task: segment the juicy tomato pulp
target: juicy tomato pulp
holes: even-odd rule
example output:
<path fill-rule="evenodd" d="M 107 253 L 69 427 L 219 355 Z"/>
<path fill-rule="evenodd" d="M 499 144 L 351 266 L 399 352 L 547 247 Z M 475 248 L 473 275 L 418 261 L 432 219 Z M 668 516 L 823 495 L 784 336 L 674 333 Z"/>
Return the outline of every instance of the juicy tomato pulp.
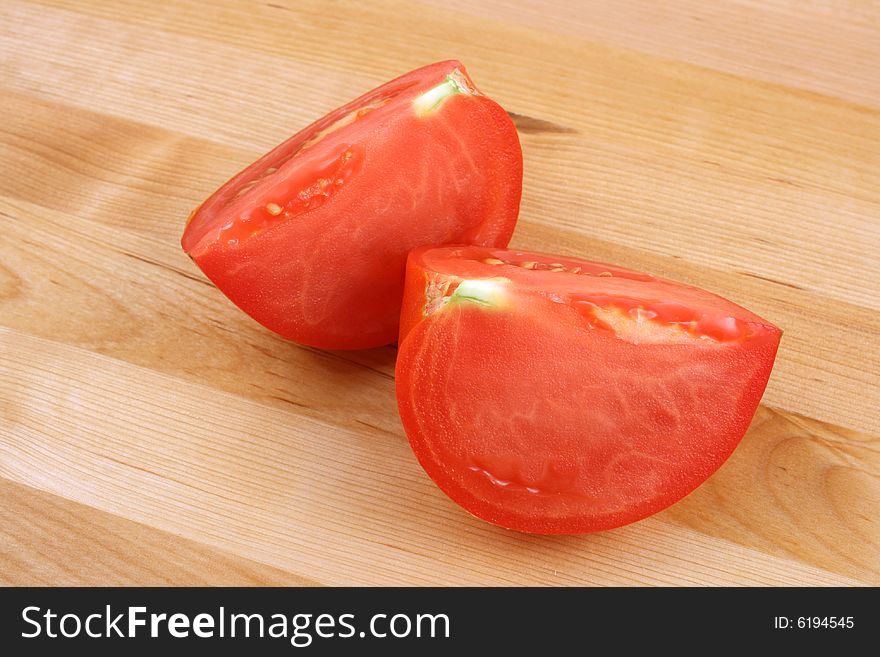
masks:
<path fill-rule="evenodd" d="M 397 370 L 397 392 L 400 414 L 413 449 L 424 469 L 446 494 L 472 514 L 503 527 L 537 533 L 579 533 L 607 529 L 633 522 L 667 507 L 697 487 L 725 461 L 745 433 L 767 383 L 782 332 L 742 307 L 705 291 L 611 266 L 563 257 L 477 247 L 446 247 L 413 251 L 408 260 Z"/>
<path fill-rule="evenodd" d="M 271 330 L 295 341 L 322 348 L 363 348 L 385 345 L 397 338 L 406 256 L 412 248 L 426 244 L 466 243 L 503 246 L 509 241 L 516 221 L 521 194 L 522 156 L 516 130 L 503 108 L 478 91 L 459 62 L 446 61 L 418 69 L 388 83 L 338 109 L 298 133 L 228 181 L 193 213 L 182 238 L 182 247 L 214 283 L 239 307 Z"/>

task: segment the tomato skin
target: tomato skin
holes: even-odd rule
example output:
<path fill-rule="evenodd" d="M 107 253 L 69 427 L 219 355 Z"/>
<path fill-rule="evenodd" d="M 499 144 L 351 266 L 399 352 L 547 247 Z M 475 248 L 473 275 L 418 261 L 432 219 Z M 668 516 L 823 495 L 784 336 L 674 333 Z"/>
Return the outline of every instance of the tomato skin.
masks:
<path fill-rule="evenodd" d="M 594 264 L 560 257 L 471 247 L 416 250 L 409 258 L 397 368 L 397 399 L 402 421 L 412 447 L 423 468 L 448 496 L 475 516 L 509 529 L 544 534 L 569 534 L 605 530 L 640 520 L 674 503 L 709 477 L 730 455 L 746 431 L 765 388 L 778 347 L 780 331 L 749 311 L 701 290 L 602 265 L 589 274 L 572 275 L 562 270 L 531 271 L 505 264 L 486 265 L 481 261 L 566 263 L 586 270 Z M 502 291 L 497 297 L 473 301 L 449 293 L 462 281 L 497 279 Z M 617 321 L 616 301 L 629 302 L 641 300 L 638 310 Z M 646 324 L 643 310 L 658 307 L 656 326 Z M 442 302 L 435 297 L 450 282 Z"/>
<path fill-rule="evenodd" d="M 414 110 L 414 99 L 455 74 L 472 86 L 463 66 L 456 60 L 434 64 L 399 77 L 339 109 L 305 129 L 230 180 L 195 212 L 182 238 L 183 247 L 203 271 L 234 303 L 267 328 L 295 341 L 320 348 L 353 349 L 379 346 L 396 341 L 407 252 L 423 244 L 466 243 L 503 246 L 510 240 L 517 217 L 521 192 L 522 156 L 515 127 L 501 106 L 480 93 L 453 93 L 425 115 Z"/>

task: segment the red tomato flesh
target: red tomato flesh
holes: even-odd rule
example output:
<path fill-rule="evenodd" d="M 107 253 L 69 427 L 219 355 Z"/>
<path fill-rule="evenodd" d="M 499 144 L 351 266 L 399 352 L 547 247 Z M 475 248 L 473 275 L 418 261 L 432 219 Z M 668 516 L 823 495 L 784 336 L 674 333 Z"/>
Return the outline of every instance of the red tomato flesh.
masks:
<path fill-rule="evenodd" d="M 636 521 L 669 506 L 696 488 L 728 458 L 746 431 L 765 389 L 781 336 L 780 330 L 742 307 L 703 290 L 608 265 L 559 256 L 468 246 L 417 249 L 409 256 L 397 367 L 397 398 L 402 421 L 414 452 L 428 474 L 448 496 L 475 516 L 504 527 L 533 533 L 568 534 L 608 529 Z"/>
<path fill-rule="evenodd" d="M 506 246 L 514 228 L 521 195 L 522 155 L 515 127 L 504 109 L 476 89 L 460 62 L 446 61 L 421 68 L 387 83 L 340 108 L 301 131 L 229 180 L 193 213 L 182 237 L 182 246 L 204 272 L 232 301 L 267 328 L 298 342 L 322 348 L 366 348 L 391 343 L 397 338 L 406 256 L 412 248 L 427 244 L 461 243 Z"/>

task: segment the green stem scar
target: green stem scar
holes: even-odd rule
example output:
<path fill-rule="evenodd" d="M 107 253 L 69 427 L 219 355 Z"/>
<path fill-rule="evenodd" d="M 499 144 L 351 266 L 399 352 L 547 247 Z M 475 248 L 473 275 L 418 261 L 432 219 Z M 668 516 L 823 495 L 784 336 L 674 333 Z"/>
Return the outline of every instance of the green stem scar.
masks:
<path fill-rule="evenodd" d="M 491 308 L 499 308 L 505 306 L 507 302 L 507 294 L 505 288 L 506 279 L 468 279 L 461 282 L 449 298 L 449 302 L 469 302 Z"/>
<path fill-rule="evenodd" d="M 413 104 L 416 114 L 421 117 L 434 111 L 448 98 L 457 94 L 478 95 L 479 93 L 459 70 L 455 69 L 447 76 L 443 82 L 422 94 L 413 100 Z"/>

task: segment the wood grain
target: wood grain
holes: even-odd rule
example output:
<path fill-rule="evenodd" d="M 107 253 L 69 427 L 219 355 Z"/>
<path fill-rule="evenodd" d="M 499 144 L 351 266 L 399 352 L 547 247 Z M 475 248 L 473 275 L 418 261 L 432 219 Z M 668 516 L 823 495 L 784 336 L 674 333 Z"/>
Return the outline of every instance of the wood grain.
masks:
<path fill-rule="evenodd" d="M 3 419 L 11 429 L 3 447 L 0 475 L 186 537 L 196 536 L 210 546 L 294 572 L 304 569 L 319 581 L 334 584 L 584 584 L 637 583 L 662 584 L 851 584 L 853 580 L 758 552 L 654 519 L 623 529 L 586 537 L 535 537 L 502 530 L 465 515 L 425 478 L 403 440 L 347 431 L 86 351 L 8 330 L 0 330 L 0 381 L 17 383 L 0 389 L 9 406 Z"/>
<path fill-rule="evenodd" d="M 0 586 L 166 586 L 177 585 L 200 586 L 210 585 L 223 586 L 276 585 L 305 586 L 314 585 L 313 581 L 208 548 L 201 544 L 23 485 L 0 479 L 0 495 L 4 501 L 0 508 Z"/>
<path fill-rule="evenodd" d="M 876 108 L 880 102 L 880 76 L 876 64 L 880 56 L 880 42 L 877 38 L 878 15 L 877 4 L 872 2 L 836 2 L 779 0 L 768 2 L 702 2 L 698 0 L 674 0 L 656 4 L 639 0 L 616 0 L 611 11 L 607 2 L 592 0 L 559 4 L 550 0 L 523 0 L 512 5 L 502 0 L 471 2 L 464 0 L 430 0 L 432 4 L 492 19 L 500 19 L 637 51 L 665 59 L 673 59 L 749 78 L 832 96 Z M 834 29 L 829 29 L 829 18 L 833 18 Z"/>
<path fill-rule="evenodd" d="M 880 74 L 880 13 L 873 4 L 678 1 L 660 11 L 650 3 L 518 3 L 290 2 L 147 3 L 9 0 L 0 6 L 0 478 L 5 510 L 0 516 L 0 566 L 14 563 L 19 582 L 126 583 L 521 584 L 880 584 L 880 417 L 880 258 Z M 709 482 L 672 508 L 641 524 L 595 536 L 549 539 L 505 533 L 465 516 L 436 490 L 411 457 L 397 417 L 393 391 L 394 348 L 349 353 L 317 351 L 280 340 L 242 315 L 205 279 L 177 246 L 183 217 L 221 182 L 280 140 L 333 107 L 407 68 L 451 56 L 461 57 L 481 87 L 512 112 L 523 142 L 527 180 L 514 245 L 614 262 L 718 291 L 779 324 L 786 332 L 762 408 L 736 454 Z M 77 517 L 80 530 L 59 541 L 69 517 Z M 227 580 L 209 563 L 229 564 Z M 101 565 L 85 572 L 92 551 Z"/>

